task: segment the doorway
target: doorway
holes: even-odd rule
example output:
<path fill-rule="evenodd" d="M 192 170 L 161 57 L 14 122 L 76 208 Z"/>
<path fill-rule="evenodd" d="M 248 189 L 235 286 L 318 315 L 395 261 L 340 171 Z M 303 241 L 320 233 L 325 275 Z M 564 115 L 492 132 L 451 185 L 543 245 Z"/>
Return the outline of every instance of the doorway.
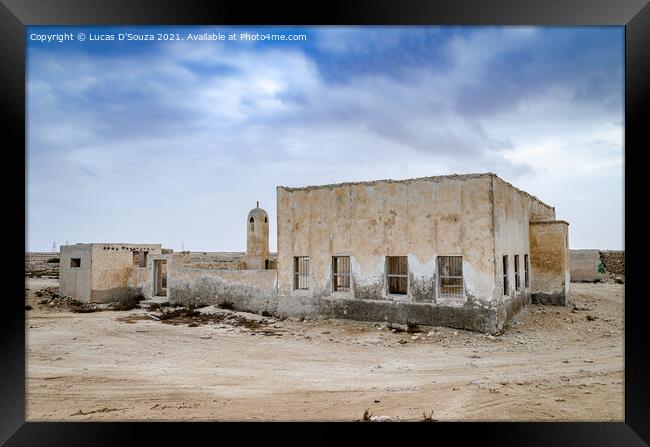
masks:
<path fill-rule="evenodd" d="M 167 296 L 167 259 L 154 260 L 154 296 Z"/>

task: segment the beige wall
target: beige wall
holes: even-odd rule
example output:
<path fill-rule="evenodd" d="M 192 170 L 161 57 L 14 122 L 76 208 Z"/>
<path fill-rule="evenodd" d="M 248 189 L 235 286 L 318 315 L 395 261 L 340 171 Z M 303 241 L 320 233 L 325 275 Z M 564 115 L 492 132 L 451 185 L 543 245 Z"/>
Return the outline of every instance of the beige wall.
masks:
<path fill-rule="evenodd" d="M 92 248 L 91 244 L 78 244 L 74 245 L 64 245 L 60 247 L 60 294 L 70 297 L 82 302 L 90 302 L 91 296 L 90 292 L 91 284 L 91 256 Z M 81 258 L 81 264 L 79 268 L 70 266 L 71 258 Z"/>
<path fill-rule="evenodd" d="M 168 276 L 167 280 L 168 288 L 168 298 L 170 302 L 186 304 L 196 303 L 215 304 L 224 301 L 232 302 L 239 308 L 254 311 L 266 310 L 266 305 L 273 306 L 273 300 L 276 295 L 276 270 L 223 270 L 211 268 L 199 268 L 191 262 L 187 255 L 179 254 L 173 254 L 154 257 L 153 259 L 166 257 Z"/>
<path fill-rule="evenodd" d="M 569 298 L 570 276 L 568 238 L 568 223 L 558 220 L 552 221 L 530 222 L 531 263 L 534 274 L 532 281 L 532 295 L 539 295 L 541 302 L 565 301 Z"/>
<path fill-rule="evenodd" d="M 133 264 L 133 250 L 148 251 L 150 256 L 161 252 L 161 244 L 114 244 L 96 243 L 94 244 L 81 244 L 61 246 L 61 293 L 84 302 L 105 302 L 123 299 L 131 295 L 140 293 L 141 289 L 148 279 L 146 267 L 140 267 Z M 70 268 L 70 258 L 81 257 L 81 268 Z"/>
<path fill-rule="evenodd" d="M 494 219 L 496 274 L 496 285 L 494 300 L 513 299 L 520 295 L 524 295 L 531 292 L 525 289 L 525 267 L 524 262 L 526 253 L 530 256 L 530 242 L 529 221 L 543 219 L 550 220 L 555 219 L 555 209 L 495 176 L 493 180 L 494 202 Z M 508 255 L 508 274 L 509 292 L 507 296 L 503 296 L 503 255 Z M 520 288 L 518 293 L 515 289 L 515 255 L 519 255 Z M 535 273 L 532 268 L 529 273 L 530 282 Z"/>
<path fill-rule="evenodd" d="M 606 275 L 603 273 L 599 272 L 599 266 L 604 269 L 600 256 L 600 251 L 596 249 L 588 249 L 584 250 L 569 250 L 570 281 L 579 282 L 585 281 L 589 282 L 603 279 Z"/>
<path fill-rule="evenodd" d="M 493 296 L 494 278 L 492 226 L 491 175 L 468 175 L 396 181 L 380 181 L 301 188 L 277 187 L 278 233 L 278 294 L 292 296 L 326 296 L 331 294 L 331 258 L 334 254 L 351 256 L 352 292 L 342 295 L 363 298 L 411 301 L 418 300 L 427 301 L 435 292 L 436 256 L 462 255 L 466 295 L 482 300 Z M 405 296 L 388 296 L 384 282 L 384 265 L 386 255 L 408 257 L 410 277 L 409 294 Z M 293 290 L 293 256 L 311 256 L 311 282 L 309 291 Z"/>
<path fill-rule="evenodd" d="M 106 302 L 124 298 L 129 295 L 136 294 L 147 279 L 147 268 L 134 265 L 133 256 L 133 251 L 148 251 L 147 263 L 151 262 L 149 258 L 153 255 L 161 253 L 161 244 L 103 244 L 99 243 L 92 246 L 92 259 L 91 298 L 92 302 Z"/>

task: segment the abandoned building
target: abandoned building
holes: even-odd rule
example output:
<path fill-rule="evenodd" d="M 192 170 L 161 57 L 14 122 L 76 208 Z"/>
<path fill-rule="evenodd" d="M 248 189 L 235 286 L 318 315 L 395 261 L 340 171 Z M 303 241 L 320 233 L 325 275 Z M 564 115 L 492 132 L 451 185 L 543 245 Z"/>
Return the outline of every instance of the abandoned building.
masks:
<path fill-rule="evenodd" d="M 555 209 L 490 173 L 427 177 L 407 180 L 384 180 L 292 188 L 277 186 L 277 253 L 269 252 L 269 216 L 259 205 L 246 216 L 247 246 L 246 253 L 175 253 L 155 244 L 80 244 L 61 247 L 61 293 L 83 301 L 105 302 L 139 294 L 148 300 L 185 304 L 230 302 L 236 309 L 282 316 L 297 316 L 440 325 L 497 334 L 523 306 L 532 302 L 565 306 L 569 300 L 568 222 L 556 219 Z"/>

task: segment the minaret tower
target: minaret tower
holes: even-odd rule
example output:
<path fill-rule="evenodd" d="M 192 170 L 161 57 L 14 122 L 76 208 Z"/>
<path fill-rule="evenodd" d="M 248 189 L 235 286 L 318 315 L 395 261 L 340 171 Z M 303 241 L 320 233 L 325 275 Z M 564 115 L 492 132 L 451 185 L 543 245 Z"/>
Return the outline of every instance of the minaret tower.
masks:
<path fill-rule="evenodd" d="M 267 212 L 259 207 L 259 200 L 256 207 L 249 212 L 247 219 L 247 239 L 246 262 L 246 269 L 266 269 L 266 262 L 269 258 L 269 225 Z"/>

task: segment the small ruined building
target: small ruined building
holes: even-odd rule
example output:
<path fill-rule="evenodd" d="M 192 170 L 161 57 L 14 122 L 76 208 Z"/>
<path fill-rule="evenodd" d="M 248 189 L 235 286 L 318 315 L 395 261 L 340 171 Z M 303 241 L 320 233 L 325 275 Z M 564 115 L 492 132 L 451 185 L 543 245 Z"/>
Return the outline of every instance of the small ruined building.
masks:
<path fill-rule="evenodd" d="M 283 316 L 302 316 L 441 325 L 493 333 L 498 333 L 519 310 L 531 302 L 566 306 L 569 296 L 568 222 L 556 219 L 555 209 L 490 173 L 441 176 L 396 181 L 386 180 L 294 188 L 277 186 L 277 254 L 269 252 L 268 236 L 269 216 L 259 205 L 247 215 L 247 251 L 243 253 L 174 253 L 156 244 L 80 244 L 61 247 L 61 293 L 85 301 L 112 301 L 139 294 L 148 300 L 185 304 L 230 302 L 237 309 Z"/>

